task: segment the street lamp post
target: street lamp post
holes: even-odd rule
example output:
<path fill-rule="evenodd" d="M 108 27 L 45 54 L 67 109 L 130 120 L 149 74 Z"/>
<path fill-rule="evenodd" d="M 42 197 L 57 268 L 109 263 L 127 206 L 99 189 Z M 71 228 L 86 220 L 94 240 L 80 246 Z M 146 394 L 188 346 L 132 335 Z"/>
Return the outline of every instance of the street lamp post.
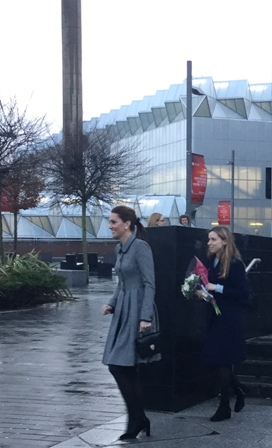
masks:
<path fill-rule="evenodd" d="M 192 61 L 187 61 L 187 109 L 186 146 L 186 212 L 190 218 L 190 223 L 192 220 L 192 94 L 200 96 L 204 96 L 206 95 L 201 88 L 192 86 Z"/>
<path fill-rule="evenodd" d="M 187 61 L 187 121 L 186 126 L 187 124 L 186 131 L 186 212 L 189 216 L 191 222 L 192 208 L 192 61 Z"/>
<path fill-rule="evenodd" d="M 232 150 L 232 158 L 230 162 L 231 166 L 231 232 L 234 232 L 234 177 L 235 159 L 235 152 L 236 151 Z"/>
<path fill-rule="evenodd" d="M 232 158 L 227 163 L 232 166 L 231 167 L 231 207 L 230 212 L 231 216 L 230 218 L 231 232 L 234 232 L 234 179 L 235 161 L 235 152 L 236 151 L 232 150 Z"/>

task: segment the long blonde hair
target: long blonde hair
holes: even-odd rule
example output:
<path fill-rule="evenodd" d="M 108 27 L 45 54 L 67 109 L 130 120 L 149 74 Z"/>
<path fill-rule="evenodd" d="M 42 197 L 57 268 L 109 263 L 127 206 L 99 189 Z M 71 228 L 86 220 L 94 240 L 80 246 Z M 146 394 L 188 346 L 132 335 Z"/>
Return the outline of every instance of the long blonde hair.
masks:
<path fill-rule="evenodd" d="M 209 232 L 215 232 L 218 236 L 225 244 L 222 249 L 220 257 L 220 278 L 225 278 L 229 275 L 230 264 L 233 257 L 241 259 L 240 253 L 235 244 L 234 237 L 227 227 L 223 226 L 216 226 L 209 230 Z M 212 255 L 211 254 L 208 249 L 208 255 Z"/>
<path fill-rule="evenodd" d="M 155 212 L 151 214 L 148 220 L 148 222 L 147 226 L 150 227 L 154 227 L 158 226 L 158 222 L 163 215 L 159 213 Z"/>

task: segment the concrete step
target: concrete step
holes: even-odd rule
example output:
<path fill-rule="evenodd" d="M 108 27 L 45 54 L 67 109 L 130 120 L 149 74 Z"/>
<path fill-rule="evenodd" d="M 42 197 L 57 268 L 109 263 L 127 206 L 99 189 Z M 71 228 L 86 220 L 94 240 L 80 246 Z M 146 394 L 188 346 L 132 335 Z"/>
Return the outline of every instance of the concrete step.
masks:
<path fill-rule="evenodd" d="M 256 378 L 265 377 L 271 377 L 272 379 L 272 360 L 262 359 L 247 359 L 244 363 L 240 365 L 235 367 L 235 370 L 236 374 L 241 375 L 248 375 L 252 376 Z"/>
<path fill-rule="evenodd" d="M 247 357 L 249 358 L 240 365 L 235 367 L 235 372 L 240 382 L 248 389 L 247 396 L 253 397 L 272 398 L 272 340 L 271 336 L 265 336 L 263 337 L 259 337 L 247 340 Z"/>
<path fill-rule="evenodd" d="M 272 378 L 270 377 L 264 377 L 256 379 L 256 377 L 248 375 L 238 375 L 238 379 L 246 388 L 246 396 L 251 397 L 256 397 L 267 398 L 272 399 Z"/>
<path fill-rule="evenodd" d="M 247 341 L 247 354 L 248 358 L 253 359 L 263 359 L 272 360 L 272 341 L 271 337 L 262 337 L 260 338 L 256 338 L 248 340 Z"/>

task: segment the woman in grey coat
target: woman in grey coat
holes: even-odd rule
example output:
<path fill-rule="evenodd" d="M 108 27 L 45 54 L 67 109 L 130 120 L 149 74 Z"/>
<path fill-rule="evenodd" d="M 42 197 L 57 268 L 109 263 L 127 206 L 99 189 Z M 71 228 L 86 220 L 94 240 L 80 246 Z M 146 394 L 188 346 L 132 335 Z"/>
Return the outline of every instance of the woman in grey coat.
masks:
<path fill-rule="evenodd" d="M 116 247 L 117 259 L 115 269 L 119 279 L 118 285 L 112 297 L 107 304 L 102 307 L 102 314 L 113 314 L 104 352 L 103 363 L 109 366 L 109 370 L 114 377 L 127 406 L 128 416 L 128 423 L 126 432 L 120 436 L 120 440 L 135 439 L 140 432 L 145 429 L 146 435 L 150 436 L 150 422 L 144 412 L 141 388 L 137 365 L 138 360 L 135 348 L 135 340 L 140 334 L 150 328 L 153 320 L 155 286 L 153 257 L 149 246 L 144 239 L 144 229 L 136 215 L 134 210 L 125 206 L 117 206 L 112 211 L 110 218 L 110 227 L 113 237 L 121 242 Z M 135 226 L 137 230 L 135 236 Z"/>

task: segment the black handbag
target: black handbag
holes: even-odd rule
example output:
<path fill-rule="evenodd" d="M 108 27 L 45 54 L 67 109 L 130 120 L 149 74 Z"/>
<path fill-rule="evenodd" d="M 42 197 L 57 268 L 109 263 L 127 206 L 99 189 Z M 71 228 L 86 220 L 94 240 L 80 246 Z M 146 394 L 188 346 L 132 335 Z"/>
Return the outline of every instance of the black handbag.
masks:
<path fill-rule="evenodd" d="M 158 332 L 142 333 L 141 336 L 136 339 L 136 350 L 139 356 L 143 359 L 149 358 L 161 352 L 161 335 L 160 331 L 156 331 Z"/>

